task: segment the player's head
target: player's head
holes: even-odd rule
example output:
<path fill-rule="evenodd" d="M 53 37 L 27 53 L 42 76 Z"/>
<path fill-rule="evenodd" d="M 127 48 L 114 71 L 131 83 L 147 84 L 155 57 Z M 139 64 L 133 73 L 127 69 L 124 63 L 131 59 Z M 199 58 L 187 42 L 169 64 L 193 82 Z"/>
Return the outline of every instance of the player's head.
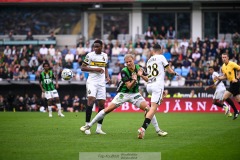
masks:
<path fill-rule="evenodd" d="M 160 53 L 161 51 L 161 47 L 157 42 L 153 47 L 153 53 Z"/>
<path fill-rule="evenodd" d="M 94 51 L 98 54 L 101 54 L 102 50 L 102 46 L 103 44 L 101 40 L 95 40 L 93 46 Z"/>
<path fill-rule="evenodd" d="M 229 55 L 227 53 L 223 53 L 222 55 L 222 59 L 223 63 L 228 63 L 229 59 Z"/>
<path fill-rule="evenodd" d="M 208 68 L 208 72 L 211 74 L 213 74 L 214 70 L 213 66 L 209 66 Z"/>
<path fill-rule="evenodd" d="M 134 56 L 131 54 L 127 54 L 124 56 L 124 60 L 127 67 L 131 69 L 134 69 L 135 64 L 134 63 Z"/>
<path fill-rule="evenodd" d="M 51 65 L 47 62 L 44 62 L 43 65 L 44 70 L 47 71 L 49 70 L 50 66 Z"/>

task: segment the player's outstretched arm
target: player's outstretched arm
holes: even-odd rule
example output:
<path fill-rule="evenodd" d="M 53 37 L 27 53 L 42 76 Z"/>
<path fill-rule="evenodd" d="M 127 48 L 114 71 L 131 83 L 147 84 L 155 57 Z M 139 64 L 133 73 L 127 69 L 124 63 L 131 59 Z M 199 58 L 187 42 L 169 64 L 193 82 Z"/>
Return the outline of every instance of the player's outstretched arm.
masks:
<path fill-rule="evenodd" d="M 148 76 L 143 74 L 144 72 L 142 68 L 140 70 L 139 68 L 137 75 L 141 77 L 145 82 L 148 82 Z"/>

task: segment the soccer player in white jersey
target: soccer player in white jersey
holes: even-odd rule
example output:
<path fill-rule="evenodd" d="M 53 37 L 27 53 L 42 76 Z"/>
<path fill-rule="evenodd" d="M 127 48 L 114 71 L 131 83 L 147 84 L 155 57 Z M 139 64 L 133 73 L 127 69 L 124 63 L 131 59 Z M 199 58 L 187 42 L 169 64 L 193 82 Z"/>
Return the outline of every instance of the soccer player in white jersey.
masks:
<path fill-rule="evenodd" d="M 108 57 L 106 53 L 102 52 L 102 46 L 103 44 L 101 40 L 95 40 L 93 46 L 94 51 L 87 54 L 81 67 L 82 71 L 86 71 L 90 73 L 89 74 L 86 84 L 87 98 L 88 98 L 87 102 L 86 113 L 86 126 L 90 121 L 92 113 L 93 105 L 96 99 L 98 101 L 99 113 L 103 108 L 104 110 L 104 106 L 106 98 L 106 83 L 110 81 L 109 75 L 107 69 Z M 107 133 L 103 132 L 101 128 L 102 124 L 102 120 L 99 120 L 97 126 L 96 133 L 99 134 L 105 134 Z M 84 134 L 91 134 L 90 130 L 86 130 Z"/>
<path fill-rule="evenodd" d="M 205 91 L 206 90 L 210 88 L 216 88 L 213 98 L 213 104 L 214 104 L 219 107 L 224 108 L 225 112 L 226 115 L 231 116 L 233 115 L 230 113 L 229 106 L 228 108 L 225 104 L 221 103 L 221 101 L 223 98 L 224 93 L 226 90 L 226 88 L 224 84 L 221 80 L 217 80 L 217 77 L 221 76 L 216 72 L 215 72 L 213 67 L 211 65 L 208 69 L 210 75 L 212 75 L 212 78 L 214 82 L 214 84 L 209 86 L 205 87 Z M 236 108 L 236 107 L 233 101 L 229 98 L 227 98 L 226 101 L 232 108 Z"/>
<path fill-rule="evenodd" d="M 135 105 L 142 110 L 146 112 L 150 109 L 146 101 L 139 92 L 140 77 L 144 79 L 142 80 L 147 80 L 143 76 L 144 72 L 141 66 L 137 64 L 134 64 L 134 55 L 128 54 L 124 55 L 124 60 L 126 65 L 121 71 L 121 79 L 118 85 L 117 90 L 118 93 L 107 107 L 96 115 L 90 123 L 80 128 L 81 131 L 84 132 L 89 129 L 98 121 L 102 119 L 108 114 L 126 102 L 129 102 Z M 151 123 L 152 123 L 155 129 L 157 134 L 160 136 L 166 136 L 168 133 L 160 129 L 157 120 L 155 116 L 153 116 Z"/>
<path fill-rule="evenodd" d="M 145 134 L 145 131 L 150 123 L 152 118 L 156 112 L 158 107 L 160 104 L 162 100 L 164 92 L 164 82 L 165 70 L 172 74 L 177 75 L 174 71 L 169 65 L 167 60 L 166 59 L 161 53 L 161 47 L 159 44 L 155 44 L 153 48 L 153 54 L 151 58 L 147 61 L 147 74 L 148 74 L 145 78 L 149 79 L 148 80 L 147 87 L 147 92 L 152 95 L 151 98 L 151 107 L 149 111 L 147 113 L 144 121 L 142 127 L 138 129 L 138 137 L 139 139 L 143 139 Z"/>

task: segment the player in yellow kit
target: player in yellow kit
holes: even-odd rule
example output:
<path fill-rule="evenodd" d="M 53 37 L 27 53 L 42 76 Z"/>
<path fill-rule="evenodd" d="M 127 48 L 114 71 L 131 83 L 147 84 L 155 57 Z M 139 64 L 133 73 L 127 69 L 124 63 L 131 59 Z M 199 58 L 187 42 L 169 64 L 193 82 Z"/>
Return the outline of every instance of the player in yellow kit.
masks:
<path fill-rule="evenodd" d="M 223 66 L 222 64 L 222 71 L 223 75 L 216 78 L 219 80 L 223 80 L 226 79 L 230 82 L 230 86 L 225 92 L 223 96 L 223 97 L 222 101 L 226 101 L 225 100 L 233 95 L 233 96 L 240 105 L 240 81 L 238 75 L 238 71 L 240 71 L 240 66 L 238 65 L 234 62 L 229 61 L 229 57 L 228 54 L 224 53 L 222 55 Z M 235 119 L 238 117 L 239 113 L 240 112 L 236 109 L 234 109 L 234 115 L 233 119 Z"/>

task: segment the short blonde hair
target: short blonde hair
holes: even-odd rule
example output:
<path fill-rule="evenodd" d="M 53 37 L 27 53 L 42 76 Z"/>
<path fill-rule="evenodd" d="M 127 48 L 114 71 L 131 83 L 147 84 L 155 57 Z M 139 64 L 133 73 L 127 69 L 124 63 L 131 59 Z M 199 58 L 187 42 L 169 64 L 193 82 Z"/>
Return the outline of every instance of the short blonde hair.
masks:
<path fill-rule="evenodd" d="M 130 54 L 126 54 L 124 57 L 124 60 L 129 57 L 131 57 L 134 61 L 134 55 Z"/>

